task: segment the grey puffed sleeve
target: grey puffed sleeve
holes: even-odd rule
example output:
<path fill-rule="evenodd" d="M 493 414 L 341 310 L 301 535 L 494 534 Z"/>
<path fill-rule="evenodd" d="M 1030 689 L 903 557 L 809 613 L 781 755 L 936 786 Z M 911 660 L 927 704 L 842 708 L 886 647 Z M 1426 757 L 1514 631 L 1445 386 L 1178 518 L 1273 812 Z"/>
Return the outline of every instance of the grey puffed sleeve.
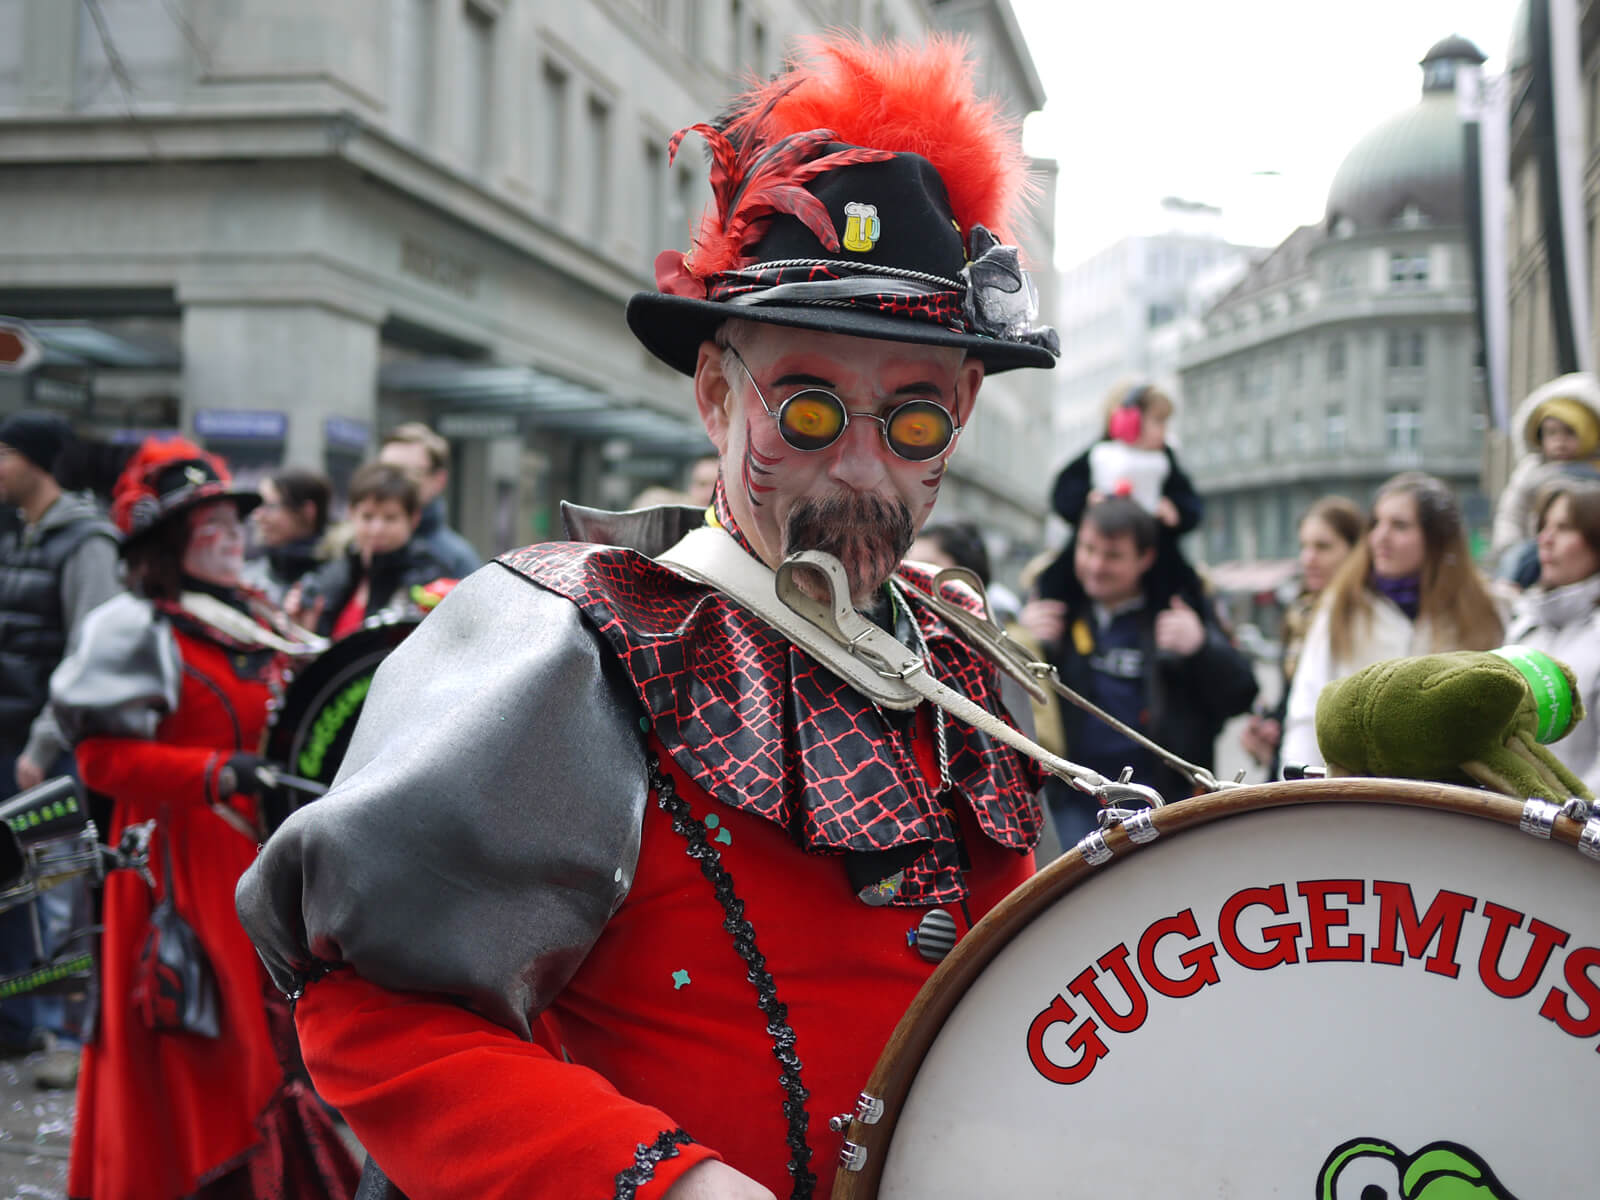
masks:
<path fill-rule="evenodd" d="M 647 794 L 643 742 L 632 688 L 575 606 L 495 563 L 472 574 L 382 663 L 346 756 L 330 793 L 299 810 L 272 836 L 237 888 L 238 912 L 278 987 L 293 992 L 320 963 L 346 963 L 367 980 L 392 989 L 446 993 L 527 1038 L 531 1021 L 569 980 L 632 885 Z"/>
<path fill-rule="evenodd" d="M 169 624 L 157 615 L 149 602 L 123 592 L 92 609 L 74 632 L 71 648 L 51 675 L 49 709 L 69 746 L 91 736 L 152 738 L 160 721 L 177 707 L 182 677 L 182 660 Z"/>

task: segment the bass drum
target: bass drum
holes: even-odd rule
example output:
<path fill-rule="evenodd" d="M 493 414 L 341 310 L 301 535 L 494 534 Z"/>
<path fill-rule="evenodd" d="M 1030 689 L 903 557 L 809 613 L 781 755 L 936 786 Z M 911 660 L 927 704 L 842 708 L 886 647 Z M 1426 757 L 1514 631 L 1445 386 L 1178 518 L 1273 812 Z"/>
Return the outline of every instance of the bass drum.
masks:
<path fill-rule="evenodd" d="M 273 717 L 265 744 L 265 756 L 291 774 L 330 786 L 344 757 L 374 675 L 381 662 L 420 623 L 421 615 L 408 615 L 369 623 L 338 641 L 294 674 Z M 293 810 L 312 798 L 308 793 L 285 787 L 263 801 L 263 816 L 269 833 L 276 830 Z"/>
<path fill-rule="evenodd" d="M 1341 779 L 1254 785 L 1169 806 L 1085 841 L 1000 903 L 955 949 L 920 991 L 869 1080 L 849 1129 L 833 1197 L 1314 1197 L 1318 1200 L 1502 1200 L 1594 1195 L 1593 1100 L 1600 1058 L 1600 817 L 1580 826 L 1551 805 L 1421 782 Z"/>

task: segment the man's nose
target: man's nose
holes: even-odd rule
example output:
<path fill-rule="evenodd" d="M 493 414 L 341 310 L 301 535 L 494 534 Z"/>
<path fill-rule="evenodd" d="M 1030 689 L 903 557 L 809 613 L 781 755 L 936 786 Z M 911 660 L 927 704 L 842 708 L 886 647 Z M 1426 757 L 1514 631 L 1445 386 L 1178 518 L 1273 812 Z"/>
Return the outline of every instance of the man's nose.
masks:
<path fill-rule="evenodd" d="M 886 475 L 883 457 L 887 452 L 878 421 L 863 418 L 860 414 L 852 414 L 848 426 L 834 447 L 829 472 L 831 478 L 858 490 L 866 490 L 880 483 Z"/>

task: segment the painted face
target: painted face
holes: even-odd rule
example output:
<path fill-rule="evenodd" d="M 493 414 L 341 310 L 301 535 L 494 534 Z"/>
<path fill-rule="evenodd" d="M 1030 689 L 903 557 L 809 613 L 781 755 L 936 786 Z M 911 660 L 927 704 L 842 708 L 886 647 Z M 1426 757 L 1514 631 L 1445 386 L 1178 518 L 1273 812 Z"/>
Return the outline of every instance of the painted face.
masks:
<path fill-rule="evenodd" d="M 245 543 L 244 527 L 235 502 L 220 500 L 200 505 L 186 513 L 188 536 L 181 562 L 182 572 L 196 580 L 230 588 L 238 583 L 243 566 Z"/>
<path fill-rule="evenodd" d="M 283 545 L 310 534 L 311 524 L 303 515 L 286 506 L 281 493 L 271 480 L 263 480 L 258 487 L 263 502 L 253 510 L 250 518 L 261 544 L 270 547 Z"/>
<path fill-rule="evenodd" d="M 1582 581 L 1600 570 L 1600 556 L 1584 537 L 1575 521 L 1570 498 L 1564 495 L 1552 501 L 1546 510 L 1538 533 L 1537 546 L 1540 568 L 1540 583 L 1546 590 Z"/>
<path fill-rule="evenodd" d="M 759 555 L 772 567 L 799 550 L 818 549 L 836 555 L 844 565 L 856 605 L 865 607 L 896 566 L 933 507 L 954 441 L 935 456 L 917 462 L 895 453 L 886 442 L 883 423 L 856 415 L 882 416 L 911 400 L 931 402 L 945 408 L 956 426 L 969 416 L 983 373 L 982 365 L 954 350 L 774 327 L 746 328 L 739 336 L 739 354 L 750 374 L 731 363 L 724 374 L 724 353 L 712 343 L 703 344 L 695 381 L 702 417 L 718 450 L 729 509 Z M 819 450 L 801 450 L 785 441 L 773 416 L 788 398 L 808 388 L 826 389 L 843 399 L 851 418 L 839 437 Z M 921 437 L 921 427 L 913 420 L 905 438 Z"/>
<path fill-rule="evenodd" d="M 1140 551 L 1133 535 L 1129 532 L 1107 537 L 1091 520 L 1085 520 L 1080 527 L 1074 557 L 1075 573 L 1087 596 L 1092 600 L 1108 608 L 1115 608 L 1133 599 L 1141 590 L 1143 576 L 1154 562 L 1155 548 Z"/>
<path fill-rule="evenodd" d="M 1314 595 L 1322 591 L 1353 548 L 1346 542 L 1323 520 L 1310 515 L 1302 521 L 1299 530 L 1299 554 L 1298 559 L 1305 591 Z"/>
<path fill-rule="evenodd" d="M 1571 461 L 1577 458 L 1580 451 L 1578 434 L 1572 427 L 1555 417 L 1545 417 L 1541 422 L 1539 428 L 1539 442 L 1541 453 L 1545 459 L 1555 461 Z"/>
<path fill-rule="evenodd" d="M 369 564 L 375 556 L 399 550 L 409 540 L 418 522 L 418 516 L 408 512 L 400 500 L 368 497 L 352 504 L 349 514 L 352 537 L 363 562 Z"/>
<path fill-rule="evenodd" d="M 1374 522 L 1368 534 L 1368 543 L 1375 573 L 1382 577 L 1396 579 L 1420 574 L 1426 562 L 1426 543 L 1419 519 L 1415 497 L 1408 492 L 1396 492 L 1384 496 L 1377 501 L 1374 510 Z"/>

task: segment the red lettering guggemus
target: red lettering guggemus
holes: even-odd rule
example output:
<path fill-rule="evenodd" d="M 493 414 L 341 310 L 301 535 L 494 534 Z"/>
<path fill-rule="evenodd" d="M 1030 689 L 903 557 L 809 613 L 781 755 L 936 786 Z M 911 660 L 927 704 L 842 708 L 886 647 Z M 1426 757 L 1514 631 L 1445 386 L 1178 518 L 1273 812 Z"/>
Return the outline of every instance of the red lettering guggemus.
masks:
<path fill-rule="evenodd" d="M 1131 944 L 1119 942 L 1079 972 L 1032 1018 L 1026 1033 L 1027 1054 L 1035 1071 L 1050 1083 L 1081 1084 L 1112 1051 L 1117 1038 L 1137 1033 L 1169 1001 L 1182 1001 L 1222 982 L 1230 971 L 1315 970 L 1320 963 L 1359 963 L 1382 969 L 1420 964 L 1422 970 L 1513 1002 L 1529 998 L 1558 951 L 1564 952 L 1559 978 L 1541 997 L 1537 1013 L 1567 1035 L 1582 1039 L 1600 1037 L 1600 947 L 1567 948 L 1571 934 L 1549 922 L 1495 901 L 1441 888 L 1420 910 L 1411 884 L 1389 880 L 1312 879 L 1245 887 L 1229 895 L 1205 930 L 1191 907 L 1152 921 Z M 1375 927 L 1351 919 L 1374 914 Z M 1507 951 L 1515 930 L 1517 950 Z M 1064 1041 L 1054 1026 L 1066 1026 Z"/>

